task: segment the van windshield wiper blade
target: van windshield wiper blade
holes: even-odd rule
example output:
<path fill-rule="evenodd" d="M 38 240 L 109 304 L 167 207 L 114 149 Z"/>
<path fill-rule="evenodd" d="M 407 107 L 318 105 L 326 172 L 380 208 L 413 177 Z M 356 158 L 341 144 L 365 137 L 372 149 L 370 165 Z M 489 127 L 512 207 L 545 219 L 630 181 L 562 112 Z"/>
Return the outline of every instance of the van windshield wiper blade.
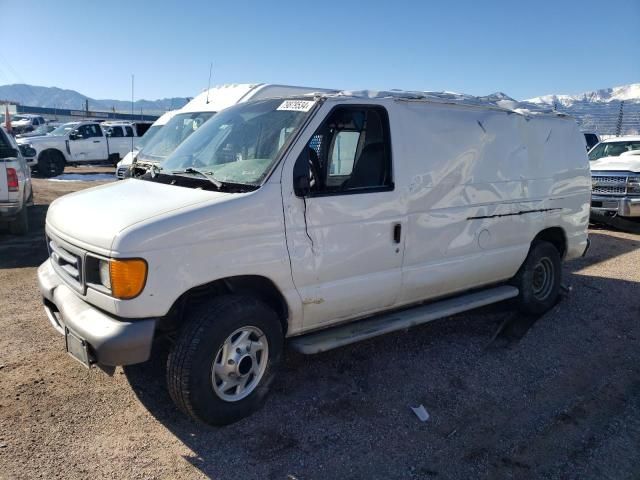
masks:
<path fill-rule="evenodd" d="M 216 188 L 221 189 L 224 183 L 214 177 L 213 172 L 207 172 L 193 167 L 189 167 L 182 171 L 175 171 L 171 172 L 172 174 L 189 173 L 197 173 L 203 176 L 216 186 Z"/>

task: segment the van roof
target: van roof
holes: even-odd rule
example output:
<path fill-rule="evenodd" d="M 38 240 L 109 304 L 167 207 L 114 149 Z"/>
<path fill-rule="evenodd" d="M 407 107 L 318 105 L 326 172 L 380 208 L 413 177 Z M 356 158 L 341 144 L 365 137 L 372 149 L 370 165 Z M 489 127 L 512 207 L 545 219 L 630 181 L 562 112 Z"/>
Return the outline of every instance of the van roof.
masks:
<path fill-rule="evenodd" d="M 527 102 L 520 102 L 502 94 L 495 94 L 481 97 L 455 92 L 414 91 L 392 90 L 387 91 L 361 90 L 359 91 L 342 91 L 334 93 L 322 93 L 322 97 L 333 98 L 347 97 L 354 98 L 379 99 L 391 99 L 405 101 L 413 101 L 440 104 L 458 105 L 470 107 L 477 107 L 524 115 L 547 115 L 565 118 L 573 118 L 569 115 L 562 113 Z"/>

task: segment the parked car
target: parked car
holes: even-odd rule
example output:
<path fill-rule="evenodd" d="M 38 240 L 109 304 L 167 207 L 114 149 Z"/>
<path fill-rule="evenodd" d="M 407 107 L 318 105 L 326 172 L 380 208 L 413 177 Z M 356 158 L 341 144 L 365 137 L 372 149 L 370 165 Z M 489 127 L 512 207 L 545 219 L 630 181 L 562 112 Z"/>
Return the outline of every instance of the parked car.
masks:
<path fill-rule="evenodd" d="M 298 95 L 313 92 L 329 92 L 334 90 L 295 86 L 266 84 L 233 84 L 214 87 L 198 95 L 176 113 L 157 134 L 153 136 L 137 154 L 131 169 L 133 176 L 140 176 L 147 172 L 149 168 L 158 167 L 175 149 L 181 143 L 217 112 L 238 103 L 247 101 L 281 96 Z"/>
<path fill-rule="evenodd" d="M 47 213 L 46 232 L 51 257 L 38 268 L 38 280 L 50 323 L 65 337 L 67 352 L 86 367 L 96 363 L 106 366 L 135 364 L 150 359 L 154 337 L 172 339 L 167 367 L 168 390 L 178 407 L 197 420 L 218 425 L 247 416 L 262 403 L 286 341 L 302 353 L 315 353 L 506 299 L 514 299 L 522 312 L 539 315 L 553 307 L 560 293 L 562 262 L 586 253 L 590 189 L 589 166 L 582 135 L 572 118 L 550 114 L 535 114 L 462 102 L 396 91 L 329 94 L 269 99 L 237 104 L 217 114 L 180 145 L 153 175 L 85 190 L 54 200 Z"/>
<path fill-rule="evenodd" d="M 130 169 L 137 154 L 152 137 L 175 115 L 178 110 L 172 110 L 163 114 L 140 136 L 138 138 L 133 150 L 125 155 L 123 159 L 118 162 L 116 166 L 116 175 L 117 179 L 123 179 L 130 176 Z"/>
<path fill-rule="evenodd" d="M 29 166 L 37 166 L 38 172 L 45 177 L 61 175 L 66 164 L 98 163 L 108 162 L 114 165 L 131 150 L 132 140 L 135 144 L 136 131 L 131 128 L 124 127 L 125 136 L 117 137 L 107 136 L 99 123 L 91 121 L 65 123 L 45 136 L 22 139 L 17 140 L 19 144 L 32 148 L 37 153 L 32 157 L 26 158 Z M 135 137 L 126 137 L 130 129 Z"/>
<path fill-rule="evenodd" d="M 632 221 L 640 221 L 640 136 L 615 137 L 601 142 L 589 153 L 591 169 L 592 185 L 591 216 L 594 221 L 607 220 L 607 218 L 618 217 Z"/>
<path fill-rule="evenodd" d="M 26 133 L 31 132 L 37 128 L 46 124 L 45 120 L 42 116 L 29 114 L 20 114 L 11 116 L 11 120 L 12 134 L 14 135 Z"/>
<path fill-rule="evenodd" d="M 10 233 L 20 235 L 28 234 L 29 226 L 27 208 L 33 204 L 33 194 L 31 181 L 30 170 L 15 141 L 4 129 L 0 127 L 0 222 L 8 223 Z"/>

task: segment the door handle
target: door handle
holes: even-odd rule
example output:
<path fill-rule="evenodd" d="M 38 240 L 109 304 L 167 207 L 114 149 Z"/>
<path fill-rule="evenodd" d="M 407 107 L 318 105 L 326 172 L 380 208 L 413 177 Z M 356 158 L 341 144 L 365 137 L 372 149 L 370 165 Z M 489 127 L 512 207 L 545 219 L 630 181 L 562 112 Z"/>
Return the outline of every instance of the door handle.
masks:
<path fill-rule="evenodd" d="M 100 140 L 94 140 L 93 143 L 100 143 Z"/>
<path fill-rule="evenodd" d="M 401 224 L 398 223 L 394 225 L 393 230 L 393 239 L 396 244 L 399 244 L 401 241 L 401 228 L 402 228 Z"/>

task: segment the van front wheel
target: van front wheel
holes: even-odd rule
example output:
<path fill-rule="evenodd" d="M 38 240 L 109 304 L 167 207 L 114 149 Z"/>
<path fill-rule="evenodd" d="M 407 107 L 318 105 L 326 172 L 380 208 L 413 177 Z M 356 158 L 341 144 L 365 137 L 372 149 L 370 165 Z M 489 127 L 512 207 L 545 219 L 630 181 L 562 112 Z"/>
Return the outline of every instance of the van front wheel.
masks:
<path fill-rule="evenodd" d="M 560 254 L 554 245 L 545 241 L 535 241 L 532 245 L 527 257 L 514 279 L 514 284 L 520 291 L 518 298 L 519 308 L 523 313 L 534 315 L 541 315 L 553 307 L 557 301 L 561 286 L 562 268 Z"/>
<path fill-rule="evenodd" d="M 273 377 L 274 369 L 280 358 L 283 346 L 283 334 L 279 319 L 274 311 L 261 302 L 250 297 L 230 295 L 218 298 L 195 309 L 169 355 L 167 366 L 167 385 L 172 399 L 181 410 L 196 420 L 213 425 L 225 425 L 246 417 L 261 406 L 267 394 L 269 385 Z"/>

